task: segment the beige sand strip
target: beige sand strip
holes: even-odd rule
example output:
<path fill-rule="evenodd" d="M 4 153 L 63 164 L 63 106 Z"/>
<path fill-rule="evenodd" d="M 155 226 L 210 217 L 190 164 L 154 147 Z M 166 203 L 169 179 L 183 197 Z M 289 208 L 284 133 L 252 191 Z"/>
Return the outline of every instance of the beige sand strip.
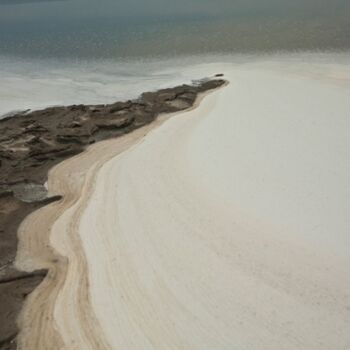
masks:
<path fill-rule="evenodd" d="M 104 349 L 109 348 L 103 339 L 103 334 L 94 316 L 90 306 L 88 274 L 84 252 L 82 249 L 77 227 L 80 215 L 86 204 L 92 191 L 95 176 L 100 167 L 108 160 L 121 153 L 140 140 L 150 130 L 161 123 L 166 117 L 162 117 L 151 125 L 137 130 L 118 139 L 105 141 L 95 144 L 83 153 L 59 164 L 49 173 L 48 187 L 51 195 L 59 194 L 64 196 L 60 202 L 52 204 L 39 210 L 28 217 L 22 224 L 19 231 L 20 242 L 18 251 L 16 264 L 18 268 L 28 271 L 45 268 L 49 270 L 48 276 L 40 286 L 29 297 L 20 320 L 21 333 L 19 339 L 19 348 L 40 350 L 55 349 Z M 60 335 L 62 325 L 66 331 L 64 341 Z M 55 241 L 55 250 L 51 245 L 51 240 Z M 60 326 L 56 325 L 59 319 Z"/>

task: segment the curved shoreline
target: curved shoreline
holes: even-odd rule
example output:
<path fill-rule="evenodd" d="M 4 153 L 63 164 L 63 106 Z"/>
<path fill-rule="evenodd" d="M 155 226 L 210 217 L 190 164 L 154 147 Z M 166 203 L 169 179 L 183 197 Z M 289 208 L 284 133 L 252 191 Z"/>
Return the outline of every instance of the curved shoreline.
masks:
<path fill-rule="evenodd" d="M 103 141 L 92 146 L 85 152 L 59 164 L 50 172 L 48 186 L 51 192 L 62 194 L 64 199 L 60 202 L 44 208 L 29 216 L 22 224 L 20 230 L 20 242 L 16 264 L 19 269 L 30 269 L 45 268 L 49 270 L 48 278 L 30 295 L 22 312 L 20 324 L 21 331 L 18 345 L 19 349 L 30 349 L 65 348 L 70 349 L 62 341 L 56 329 L 54 311 L 58 296 L 67 281 L 68 269 L 78 269 L 74 276 L 80 276 L 78 280 L 73 282 L 70 286 L 74 285 L 78 288 L 79 300 L 73 307 L 77 307 L 76 312 L 87 327 L 85 335 L 90 341 L 85 344 L 85 348 L 107 348 L 99 338 L 102 333 L 97 330 L 98 326 L 90 309 L 88 293 L 88 280 L 85 257 L 81 247 L 79 236 L 75 235 L 68 236 L 68 230 L 75 226 L 79 216 L 93 188 L 93 182 L 99 167 L 108 160 L 122 152 L 143 137 L 150 127 L 145 127 L 131 134 L 115 140 Z M 56 239 L 71 243 L 66 246 L 68 252 L 50 252 L 52 235 L 60 235 Z M 67 212 L 66 216 L 70 216 L 70 228 L 56 223 L 58 219 Z M 37 257 L 29 268 L 28 256 Z M 43 259 L 37 258 L 44 253 L 50 253 Z M 38 221 L 43 223 L 43 227 L 38 228 Z M 45 307 L 39 307 L 45 299 Z M 84 344 L 83 338 L 80 344 Z M 35 237 L 36 233 L 40 237 Z"/>
<path fill-rule="evenodd" d="M 232 85 L 208 97 L 188 115 L 180 115 L 155 129 L 136 146 L 104 163 L 96 174 L 92 193 L 87 195 L 79 220 L 71 209 L 58 220 L 51 243 L 60 253 L 73 254 L 69 239 L 59 239 L 66 226 L 70 235 L 78 234 L 84 250 L 89 276 L 90 303 L 102 330 L 104 341 L 113 348 L 144 349 L 231 349 L 237 347 L 244 349 L 316 349 L 345 348 L 349 341 L 349 280 L 346 223 L 339 227 L 339 221 L 347 217 L 339 209 L 339 203 L 349 204 L 346 189 L 349 168 L 344 150 L 348 142 L 346 130 L 338 128 L 348 124 L 347 112 L 349 104 L 347 91 L 337 87 L 330 80 L 285 74 L 260 67 L 247 66 L 225 71 Z M 88 339 L 81 335 L 79 313 L 74 311 L 75 295 L 80 295 L 76 285 L 80 277 L 72 257 L 71 274 L 56 303 L 55 316 L 59 333 L 71 348 L 87 347 Z M 338 155 L 332 162 L 327 154 Z"/>
<path fill-rule="evenodd" d="M 60 190 L 56 196 L 51 189 L 60 188 L 58 184 L 52 184 L 48 194 L 44 186 L 49 169 L 64 160 L 78 154 L 82 155 L 86 145 L 96 142 L 100 144 L 105 139 L 126 138 L 135 133 L 143 133 L 154 121 L 158 115 L 173 113 L 191 108 L 200 94 L 223 85 L 225 81 L 219 79 L 215 80 L 204 80 L 192 86 L 186 85 L 144 94 L 138 100 L 116 103 L 111 105 L 55 107 L 1 120 L 0 157 L 2 164 L 0 180 L 0 208 L 4 207 L 0 216 L 0 229 L 5 235 L 0 243 L 0 249 L 7 249 L 0 259 L 0 298 L 4 328 L 0 326 L 0 343 L 15 350 L 17 329 L 15 322 L 23 300 L 44 278 L 47 270 L 51 271 L 43 283 L 43 287 L 65 271 L 66 265 L 65 261 L 47 248 L 48 244 L 46 221 L 54 222 L 67 206 L 72 206 L 77 200 L 67 187 L 65 197 L 61 199 Z M 36 231 L 26 245 L 26 249 L 30 249 L 37 259 L 33 261 L 28 254 L 21 256 L 21 262 L 14 263 L 17 244 L 16 234 L 18 225 L 22 222 L 20 235 L 28 234 L 25 224 L 28 220 L 34 220 Z M 47 315 L 36 314 L 36 320 L 46 327 L 45 320 L 54 310 L 47 310 Z M 54 339 L 54 344 L 60 345 L 60 340 L 52 326 L 48 331 Z M 26 271 L 18 272 L 15 267 L 20 265 Z M 40 299 L 40 291 L 30 297 Z M 40 220 L 41 212 L 45 213 L 45 220 Z M 63 284 L 58 279 L 55 284 Z M 20 250 L 24 251 L 22 242 Z M 18 298 L 19 292 L 24 294 Z"/>
<path fill-rule="evenodd" d="M 98 142 L 82 153 L 64 161 L 55 166 L 49 173 L 47 185 L 51 196 L 59 194 L 63 199 L 34 212 L 27 217 L 22 223 L 19 229 L 19 243 L 16 260 L 16 266 L 19 270 L 30 271 L 41 269 L 45 269 L 49 271 L 47 278 L 33 291 L 26 301 L 19 319 L 20 332 L 18 339 L 18 348 L 27 350 L 66 349 L 78 348 L 85 349 L 112 349 L 103 337 L 103 332 L 94 314 L 90 299 L 89 280 L 87 263 L 78 228 L 80 217 L 88 205 L 90 196 L 94 192 L 96 178 L 101 167 L 109 161 L 135 146 L 151 131 L 174 115 L 170 114 L 161 116 L 154 122 L 120 138 Z M 181 113 L 186 113 L 196 108 L 206 95 L 200 94 L 191 108 Z M 73 291 L 71 305 L 65 305 L 69 297 L 61 297 L 60 293 L 69 294 Z M 65 333 L 65 341 L 60 335 L 61 331 Z M 70 332 L 73 338 L 67 339 Z M 61 321 L 57 324 L 57 317 Z"/>
<path fill-rule="evenodd" d="M 92 348 L 165 349 L 230 349 L 238 347 L 244 349 L 345 349 L 349 343 L 350 308 L 349 287 L 349 227 L 345 208 L 349 207 L 348 174 L 349 81 L 340 83 L 333 79 L 334 68 L 341 75 L 348 76 L 349 66 L 288 65 L 278 61 L 225 67 L 225 74 L 232 84 L 207 98 L 188 115 L 183 114 L 170 119 L 138 143 L 121 154 L 108 159 L 108 152 L 99 148 L 96 164 L 82 157 L 62 165 L 58 181 L 52 179 L 54 188 L 67 188 L 72 194 L 81 183 L 83 194 L 74 200 L 53 225 L 49 244 L 67 261 L 64 281 L 53 303 L 51 324 L 61 338 L 61 347 L 68 349 Z M 42 340 L 29 346 L 50 348 L 50 336 Z M 38 317 L 38 326 L 33 329 L 40 337 L 43 318 Z M 37 229 L 42 220 L 38 219 L 31 227 Z M 35 299 L 39 309 L 47 306 Z M 107 162 L 97 165 L 104 156 Z M 22 317 L 28 325 L 31 319 Z M 24 329 L 30 337 L 30 327 Z"/>

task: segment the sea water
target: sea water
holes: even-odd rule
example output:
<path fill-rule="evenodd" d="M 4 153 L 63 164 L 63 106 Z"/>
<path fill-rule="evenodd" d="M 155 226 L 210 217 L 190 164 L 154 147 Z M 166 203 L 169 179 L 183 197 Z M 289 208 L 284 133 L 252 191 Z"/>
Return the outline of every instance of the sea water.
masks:
<path fill-rule="evenodd" d="M 345 4 L 344 10 L 329 14 L 310 11 L 300 14 L 289 10 L 291 14 L 278 12 L 265 14 L 261 6 L 258 15 L 251 9 L 245 13 L 224 15 L 221 9 L 217 15 L 203 14 L 155 16 L 120 16 L 114 13 L 109 16 L 72 17 L 62 12 L 64 8 L 71 9 L 76 0 L 71 2 L 61 2 L 43 5 L 41 3 L 7 6 L 0 4 L 0 117 L 19 110 L 36 109 L 54 105 L 109 103 L 136 97 L 142 92 L 189 82 L 218 72 L 206 72 L 194 68 L 200 63 L 233 62 L 239 63 L 259 57 L 279 53 L 287 57 L 298 52 L 338 52 L 350 51 L 350 8 Z M 57 6 L 57 17 L 39 17 L 41 7 Z M 27 18 L 31 12 L 38 13 L 37 18 Z"/>

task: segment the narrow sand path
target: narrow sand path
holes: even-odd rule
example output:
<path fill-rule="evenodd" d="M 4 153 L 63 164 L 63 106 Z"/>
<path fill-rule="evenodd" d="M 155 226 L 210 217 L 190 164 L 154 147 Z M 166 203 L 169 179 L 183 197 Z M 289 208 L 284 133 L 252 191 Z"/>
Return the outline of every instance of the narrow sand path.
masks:
<path fill-rule="evenodd" d="M 80 240 L 78 224 L 81 213 L 84 209 L 94 187 L 94 183 L 97 171 L 105 162 L 123 152 L 143 138 L 150 130 L 163 122 L 165 118 L 161 116 L 157 122 L 115 140 L 104 141 L 92 146 L 85 152 L 61 163 L 50 171 L 48 185 L 50 195 L 58 194 L 64 196 L 61 201 L 42 208 L 31 215 L 22 223 L 19 232 L 19 244 L 16 263 L 18 268 L 28 271 L 45 268 L 49 270 L 49 275 L 40 286 L 29 297 L 20 320 L 21 333 L 18 346 L 22 349 L 103 349 L 108 348 L 90 305 L 88 272 L 85 254 Z"/>
<path fill-rule="evenodd" d="M 224 67 L 231 84 L 205 98 L 197 109 L 168 120 L 131 148 L 129 144 L 141 139 L 143 131 L 122 143 L 111 141 L 94 146 L 89 151 L 58 166 L 51 175 L 49 186 L 52 192 L 66 194 L 65 200 L 32 215 L 22 227 L 22 236 L 37 227 L 46 216 L 53 225 L 49 242 L 37 237 L 23 240 L 18 264 L 26 267 L 60 266 L 53 270 L 55 283 L 45 282 L 31 297 L 23 317 L 22 349 L 152 349 L 281 350 L 285 349 L 346 350 L 350 348 L 350 227 L 347 213 L 350 203 L 349 182 L 349 83 L 319 74 L 315 77 L 296 71 L 271 64 L 256 64 L 241 68 Z M 52 256 L 42 244 L 52 246 Z M 51 261 L 57 253 L 61 261 Z"/>

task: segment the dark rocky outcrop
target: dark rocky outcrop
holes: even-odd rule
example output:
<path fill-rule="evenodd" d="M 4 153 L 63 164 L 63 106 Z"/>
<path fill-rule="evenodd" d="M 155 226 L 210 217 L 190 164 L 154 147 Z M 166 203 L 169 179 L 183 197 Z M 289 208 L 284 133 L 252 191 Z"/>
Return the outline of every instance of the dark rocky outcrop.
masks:
<path fill-rule="evenodd" d="M 46 182 L 49 169 L 59 162 L 84 150 L 86 146 L 99 141 L 128 133 L 151 122 L 161 113 L 169 113 L 187 109 L 193 105 L 199 93 L 220 87 L 226 83 L 223 79 L 198 81 L 192 85 L 185 85 L 142 94 L 138 100 L 114 103 L 109 105 L 77 105 L 47 108 L 42 110 L 30 112 L 26 111 L 0 120 L 0 349 L 15 349 L 17 332 L 16 320 L 25 298 L 45 277 L 47 271 L 36 271 L 30 274 L 16 271 L 13 265 L 17 248 L 17 234 L 18 226 L 28 214 L 47 204 L 60 198 L 46 198 L 47 194 L 44 184 Z"/>

